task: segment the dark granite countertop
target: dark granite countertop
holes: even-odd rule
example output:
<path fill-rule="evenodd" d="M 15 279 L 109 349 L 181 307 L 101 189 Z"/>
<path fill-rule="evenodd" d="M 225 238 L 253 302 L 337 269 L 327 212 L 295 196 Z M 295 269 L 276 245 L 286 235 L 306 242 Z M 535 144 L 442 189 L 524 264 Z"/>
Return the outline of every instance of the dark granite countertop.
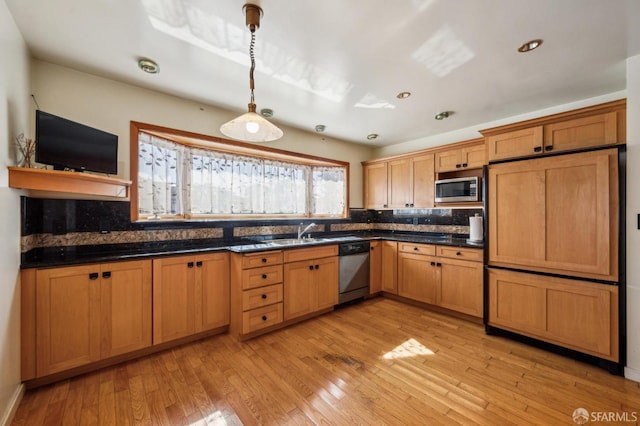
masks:
<path fill-rule="evenodd" d="M 249 239 L 240 239 L 233 241 L 208 241 L 204 243 L 197 244 L 191 241 L 186 241 L 170 243 L 128 244 L 121 244 L 94 246 L 56 247 L 32 250 L 22 254 L 21 269 L 51 267 L 130 260 L 136 260 L 157 257 L 181 255 L 198 254 L 222 250 L 227 250 L 238 253 L 247 253 L 271 250 L 284 250 L 340 243 L 346 241 L 369 240 L 388 240 L 392 241 L 474 248 L 484 248 L 484 242 L 471 242 L 463 235 L 439 234 L 417 234 L 397 232 L 353 232 L 346 234 L 327 234 L 310 242 L 304 244 L 282 245 L 271 242 L 272 240 L 263 238 Z"/>

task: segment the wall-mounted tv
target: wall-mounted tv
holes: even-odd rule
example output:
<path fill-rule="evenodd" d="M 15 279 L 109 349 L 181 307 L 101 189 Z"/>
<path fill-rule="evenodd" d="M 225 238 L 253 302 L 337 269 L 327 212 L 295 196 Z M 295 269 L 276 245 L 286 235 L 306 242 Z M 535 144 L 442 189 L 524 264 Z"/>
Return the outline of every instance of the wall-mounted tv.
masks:
<path fill-rule="evenodd" d="M 36 110 L 36 147 L 35 158 L 36 162 L 53 166 L 57 170 L 90 171 L 109 174 L 117 174 L 118 136 L 42 111 Z"/>

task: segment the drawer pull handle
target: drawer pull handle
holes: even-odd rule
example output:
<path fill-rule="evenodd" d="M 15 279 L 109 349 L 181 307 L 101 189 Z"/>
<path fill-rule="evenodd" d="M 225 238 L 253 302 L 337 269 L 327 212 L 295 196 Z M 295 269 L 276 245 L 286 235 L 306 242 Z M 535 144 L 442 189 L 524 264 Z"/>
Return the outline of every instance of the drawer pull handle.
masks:
<path fill-rule="evenodd" d="M 553 145 L 547 145 L 546 147 L 545 145 L 545 150 L 548 151 L 552 151 L 553 149 Z"/>
<path fill-rule="evenodd" d="M 197 267 L 202 267 L 203 263 L 202 261 L 197 261 L 196 264 Z"/>
<path fill-rule="evenodd" d="M 268 317 L 265 315 L 263 315 L 262 318 L 263 321 L 267 321 Z"/>
<path fill-rule="evenodd" d="M 414 251 L 418 251 L 420 249 L 418 247 L 414 247 L 413 249 Z"/>
<path fill-rule="evenodd" d="M 462 166 L 464 168 L 466 168 L 468 165 L 468 163 L 463 163 Z"/>
<path fill-rule="evenodd" d="M 461 256 L 462 254 L 462 253 L 458 251 L 457 253 L 456 251 L 456 255 L 458 256 Z"/>
<path fill-rule="evenodd" d="M 266 294 L 262 294 L 261 297 L 263 299 L 267 299 L 267 295 Z"/>
<path fill-rule="evenodd" d="M 267 274 L 262 274 L 261 278 L 262 276 L 262 279 L 267 279 Z"/>
<path fill-rule="evenodd" d="M 441 263 L 437 262 L 436 265 L 437 267 L 441 267 Z"/>
<path fill-rule="evenodd" d="M 315 265 L 315 268 L 316 270 L 319 269 L 319 265 Z"/>
<path fill-rule="evenodd" d="M 309 265 L 309 270 L 313 270 L 314 266 L 313 268 L 313 265 Z"/>
<path fill-rule="evenodd" d="M 91 273 L 89 274 L 89 278 L 90 280 L 94 280 L 98 279 L 99 275 L 97 272 L 95 273 Z"/>
<path fill-rule="evenodd" d="M 541 152 L 542 150 L 542 146 L 538 146 L 534 148 L 534 152 Z"/>
<path fill-rule="evenodd" d="M 102 278 L 107 279 L 111 277 L 111 272 L 109 271 L 107 271 L 102 273 Z"/>
<path fill-rule="evenodd" d="M 461 168 L 461 164 L 456 164 L 456 168 Z"/>
<path fill-rule="evenodd" d="M 194 262 L 188 262 L 187 264 L 188 268 L 193 268 L 194 266 Z"/>
<path fill-rule="evenodd" d="M 264 264 L 265 262 L 266 264 L 267 260 L 266 258 L 262 258 L 261 260 Z"/>
<path fill-rule="evenodd" d="M 432 266 L 435 266 L 436 264 L 436 263 L 432 261 L 431 263 L 430 261 L 430 265 Z"/>

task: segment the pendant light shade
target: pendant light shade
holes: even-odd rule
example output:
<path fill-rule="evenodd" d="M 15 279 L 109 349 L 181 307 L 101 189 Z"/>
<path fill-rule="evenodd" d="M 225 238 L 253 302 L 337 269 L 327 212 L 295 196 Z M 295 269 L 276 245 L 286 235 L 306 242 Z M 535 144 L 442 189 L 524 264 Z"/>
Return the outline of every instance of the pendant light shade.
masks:
<path fill-rule="evenodd" d="M 263 13 L 262 9 L 256 5 L 247 3 L 243 7 L 246 17 L 246 24 L 251 33 L 251 42 L 249 50 L 251 62 L 250 75 L 250 102 L 248 105 L 248 112 L 222 125 L 220 131 L 228 137 L 238 140 L 250 142 L 267 142 L 279 139 L 283 136 L 283 131 L 279 128 L 258 114 L 256 112 L 256 105 L 254 101 L 254 80 L 255 60 L 254 56 L 255 34 L 255 30 L 260 26 L 260 18 Z"/>

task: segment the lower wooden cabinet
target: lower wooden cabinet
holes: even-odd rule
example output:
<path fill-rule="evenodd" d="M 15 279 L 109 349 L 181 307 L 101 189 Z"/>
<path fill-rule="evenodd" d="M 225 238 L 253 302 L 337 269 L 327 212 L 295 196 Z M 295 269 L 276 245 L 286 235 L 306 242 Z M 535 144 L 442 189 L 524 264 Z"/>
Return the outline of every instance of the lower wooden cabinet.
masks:
<path fill-rule="evenodd" d="M 229 254 L 223 252 L 192 256 L 178 256 L 153 259 L 153 343 L 157 344 L 185 337 L 229 324 Z"/>
<path fill-rule="evenodd" d="M 370 242 L 370 260 L 369 258 L 370 266 L 370 294 L 376 294 L 382 291 L 382 241 L 374 240 Z"/>
<path fill-rule="evenodd" d="M 397 263 L 398 243 L 394 241 L 382 241 L 381 244 L 382 249 L 381 284 L 382 291 L 393 294 L 397 294 L 398 290 L 397 281 Z"/>
<path fill-rule="evenodd" d="M 307 248 L 287 251 L 284 255 L 284 321 L 300 317 L 331 308 L 338 303 L 338 246 L 324 246 L 316 248 Z"/>
<path fill-rule="evenodd" d="M 601 284 L 578 280 L 566 279 L 498 269 L 489 269 L 489 312 L 488 325 L 525 335 L 612 361 L 619 361 L 618 328 L 618 286 Z"/>
<path fill-rule="evenodd" d="M 75 266 L 33 270 L 23 273 L 22 309 L 27 313 L 33 313 L 31 317 L 22 316 L 23 381 L 82 366 L 103 359 L 151 346 L 151 261 L 146 260 Z"/>
<path fill-rule="evenodd" d="M 482 250 L 476 249 L 405 243 L 399 243 L 398 258 L 398 295 L 414 300 L 439 306 L 448 309 L 477 317 L 483 317 L 483 277 Z"/>

